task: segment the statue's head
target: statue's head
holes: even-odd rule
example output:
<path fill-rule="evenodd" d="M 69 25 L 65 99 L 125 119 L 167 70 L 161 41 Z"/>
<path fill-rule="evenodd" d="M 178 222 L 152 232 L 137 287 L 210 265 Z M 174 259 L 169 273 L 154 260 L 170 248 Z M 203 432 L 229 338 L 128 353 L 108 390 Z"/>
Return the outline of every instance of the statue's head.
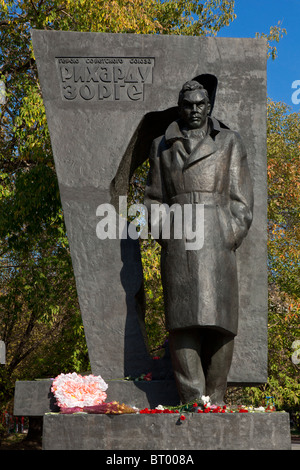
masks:
<path fill-rule="evenodd" d="M 210 112 L 211 108 L 210 102 L 207 90 L 199 82 L 192 80 L 184 84 L 179 94 L 178 103 L 179 111 L 179 115 L 185 126 L 190 129 L 195 129 L 203 127 L 206 122 L 208 116 Z"/>

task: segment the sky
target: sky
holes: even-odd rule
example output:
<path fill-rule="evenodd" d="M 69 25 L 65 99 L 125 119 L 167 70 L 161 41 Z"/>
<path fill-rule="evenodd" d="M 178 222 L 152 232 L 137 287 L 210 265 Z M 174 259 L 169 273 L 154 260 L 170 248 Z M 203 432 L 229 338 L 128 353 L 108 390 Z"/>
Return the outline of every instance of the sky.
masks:
<path fill-rule="evenodd" d="M 276 26 L 280 20 L 281 27 L 286 29 L 287 33 L 280 39 L 279 43 L 275 43 L 277 50 L 277 58 L 274 60 L 268 58 L 267 73 L 267 85 L 268 97 L 275 101 L 283 101 L 291 107 L 291 112 L 300 112 L 300 0 L 235 0 L 235 12 L 237 17 L 228 27 L 224 27 L 217 35 L 219 37 L 255 37 L 255 32 L 268 34 L 271 26 Z M 295 88 L 291 88 L 293 83 Z"/>

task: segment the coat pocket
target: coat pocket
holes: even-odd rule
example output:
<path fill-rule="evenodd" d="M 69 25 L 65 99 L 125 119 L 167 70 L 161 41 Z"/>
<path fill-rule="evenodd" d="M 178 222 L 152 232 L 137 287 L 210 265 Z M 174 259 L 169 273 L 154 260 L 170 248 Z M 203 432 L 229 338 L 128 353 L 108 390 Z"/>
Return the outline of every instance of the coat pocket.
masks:
<path fill-rule="evenodd" d="M 231 219 L 230 212 L 229 208 L 217 205 L 217 211 L 219 220 L 221 236 L 223 240 L 224 244 L 224 246 L 230 250 L 235 250 L 236 246 L 236 240 L 233 229 L 231 223 Z"/>

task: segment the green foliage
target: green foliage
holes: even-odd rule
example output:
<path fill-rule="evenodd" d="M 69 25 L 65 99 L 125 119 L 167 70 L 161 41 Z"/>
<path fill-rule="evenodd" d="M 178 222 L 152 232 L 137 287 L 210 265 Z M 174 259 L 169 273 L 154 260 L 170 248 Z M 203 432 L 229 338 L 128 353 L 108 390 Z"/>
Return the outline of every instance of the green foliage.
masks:
<path fill-rule="evenodd" d="M 294 341 L 300 339 L 299 315 L 300 311 L 300 257 L 300 231 L 299 227 L 300 201 L 299 184 L 300 128 L 300 113 L 291 113 L 289 108 L 286 104 L 269 101 L 268 106 L 268 180 L 269 184 L 268 225 L 269 300 L 269 382 L 270 394 L 274 394 L 278 407 L 294 411 L 299 409 L 300 391 L 298 386 L 300 374 L 299 366 L 291 361 L 293 351 L 292 346 Z"/>
<path fill-rule="evenodd" d="M 162 2 L 156 2 L 157 6 L 157 19 L 162 28 L 161 32 L 165 34 L 192 35 L 198 36 L 203 35 L 211 35 L 215 37 L 222 27 L 227 26 L 236 18 L 234 11 L 234 1 L 230 0 L 208 0 L 200 2 L 198 1 L 176 0 L 178 1 L 169 0 Z"/>
<path fill-rule="evenodd" d="M 300 113 L 290 113 L 288 106 L 283 103 L 275 103 L 269 100 L 268 111 L 268 160 L 269 202 L 268 206 L 269 234 L 269 282 L 275 282 L 287 294 L 294 298 L 294 307 L 299 309 L 300 287 L 299 283 L 300 275 L 300 230 L 299 225 L 300 203 L 300 184 L 299 180 L 300 162 Z"/>
<path fill-rule="evenodd" d="M 273 45 L 273 43 L 279 43 L 280 39 L 287 33 L 286 29 L 281 27 L 281 22 L 279 21 L 277 25 L 273 26 L 270 27 L 270 30 L 268 34 L 264 33 L 256 33 L 256 37 L 259 38 L 261 37 L 267 39 L 268 51 L 268 57 L 273 59 L 272 60 L 276 59 L 277 55 L 277 50 L 276 45 Z"/>
<path fill-rule="evenodd" d="M 269 100 L 268 105 L 267 147 L 268 159 L 268 260 L 269 294 L 268 337 L 268 383 L 258 387 L 240 388 L 228 392 L 228 396 L 233 396 L 235 400 L 257 406 L 265 404 L 266 396 L 272 396 L 277 410 L 285 410 L 295 415 L 299 426 L 300 422 L 299 404 L 300 400 L 300 366 L 292 361 L 294 341 L 300 340 L 300 332 L 299 319 L 300 312 L 299 257 L 300 250 L 299 209 L 300 195 L 299 191 L 300 113 L 291 113 L 287 105 Z"/>
<path fill-rule="evenodd" d="M 149 340 L 149 347 L 150 351 L 155 352 L 155 355 L 159 354 L 159 349 L 164 343 L 168 336 L 165 324 L 164 311 L 163 292 L 161 283 L 160 264 L 160 247 L 157 242 L 150 237 L 148 238 L 150 239 L 141 241 L 141 250 L 144 278 L 144 285 L 146 297 L 146 313 L 145 318 L 146 330 Z"/>

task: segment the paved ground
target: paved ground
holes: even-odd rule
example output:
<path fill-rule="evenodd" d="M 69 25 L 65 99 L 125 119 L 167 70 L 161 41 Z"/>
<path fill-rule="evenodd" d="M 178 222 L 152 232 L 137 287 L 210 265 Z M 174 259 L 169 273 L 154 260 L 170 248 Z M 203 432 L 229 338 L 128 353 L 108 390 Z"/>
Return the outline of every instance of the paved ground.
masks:
<path fill-rule="evenodd" d="M 300 437 L 294 437 L 293 435 L 292 440 L 292 450 L 300 450 Z"/>

